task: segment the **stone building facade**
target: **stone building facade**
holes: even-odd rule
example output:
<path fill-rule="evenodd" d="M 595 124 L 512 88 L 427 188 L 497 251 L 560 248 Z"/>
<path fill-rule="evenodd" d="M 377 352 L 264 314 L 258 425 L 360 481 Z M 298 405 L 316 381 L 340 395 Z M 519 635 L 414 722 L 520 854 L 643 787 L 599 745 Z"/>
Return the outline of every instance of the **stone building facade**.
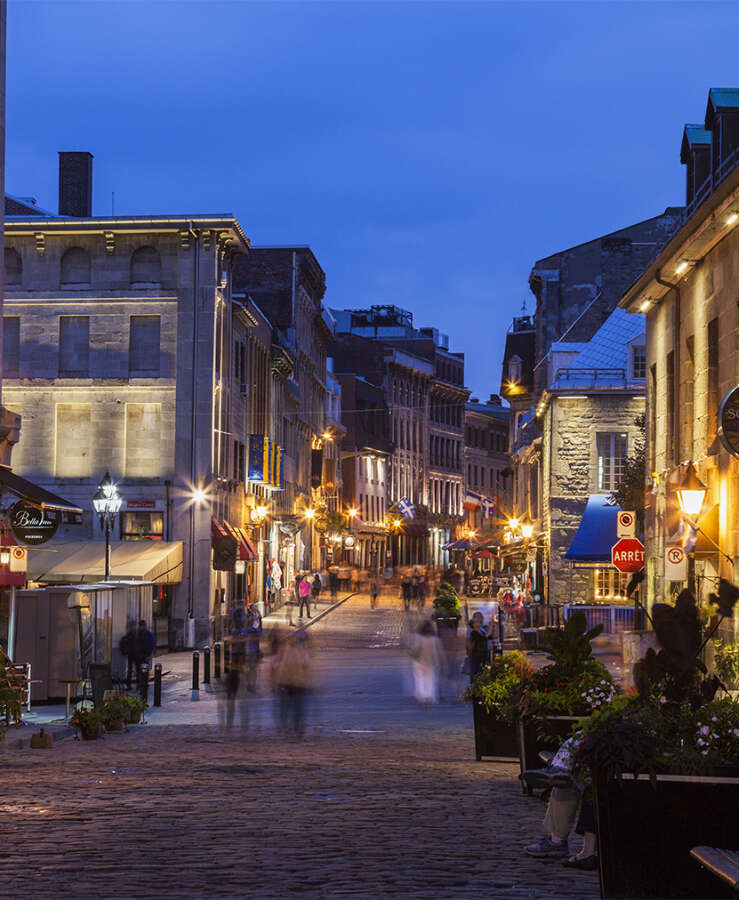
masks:
<path fill-rule="evenodd" d="M 737 274 L 739 270 L 739 90 L 710 90 L 704 123 L 686 126 L 681 160 L 687 165 L 687 213 L 680 229 L 622 300 L 622 307 L 632 313 L 647 313 L 647 345 L 648 467 L 646 533 L 648 601 L 657 602 L 684 585 L 665 578 L 665 547 L 683 542 L 685 533 L 675 492 L 691 464 L 708 490 L 698 521 L 702 530 L 689 553 L 688 581 L 703 601 L 714 590 L 719 576 L 735 582 L 739 552 L 739 461 L 720 439 L 718 416 L 722 400 L 739 382 L 739 328 L 737 322 Z"/>
<path fill-rule="evenodd" d="M 234 265 L 234 290 L 249 296 L 275 328 L 275 374 L 278 379 L 278 391 L 273 409 L 277 441 L 284 449 L 283 490 L 273 495 L 270 510 L 271 558 L 278 561 L 283 574 L 282 584 L 287 586 L 298 571 L 311 569 L 321 564 L 319 532 L 307 511 L 327 509 L 332 501 L 336 504 L 336 477 L 340 440 L 334 440 L 327 414 L 327 352 L 334 335 L 333 318 L 322 302 L 326 289 L 325 274 L 310 248 L 304 246 L 256 247 Z M 334 472 L 333 482 L 324 476 Z M 333 460 L 333 466 L 324 465 L 325 460 Z"/>
<path fill-rule="evenodd" d="M 26 422 L 15 462 L 17 471 L 46 488 L 64 494 L 86 511 L 80 524 L 65 524 L 56 539 L 101 540 L 100 526 L 90 501 L 103 474 L 109 470 L 125 502 L 113 538 L 169 541 L 182 544 L 183 561 L 177 572 L 168 573 L 166 602 L 171 646 L 206 639 L 222 612 L 217 573 L 211 568 L 211 519 L 242 524 L 243 490 L 230 436 L 237 407 L 246 401 L 233 377 L 232 350 L 231 266 L 234 255 L 247 252 L 249 245 L 237 220 L 225 216 L 84 218 L 21 216 L 7 218 L 5 264 L 7 284 L 3 364 L 8 404 Z"/>
<path fill-rule="evenodd" d="M 487 403 L 473 397 L 466 406 L 464 451 L 466 488 L 476 499 L 465 502 L 465 530 L 475 532 L 477 539 L 502 539 L 501 521 L 512 515 L 510 489 L 512 483 L 510 457 L 508 451 L 508 434 L 510 409 L 503 406 L 499 395 L 491 395 Z M 492 501 L 494 505 L 490 506 L 484 501 Z"/>

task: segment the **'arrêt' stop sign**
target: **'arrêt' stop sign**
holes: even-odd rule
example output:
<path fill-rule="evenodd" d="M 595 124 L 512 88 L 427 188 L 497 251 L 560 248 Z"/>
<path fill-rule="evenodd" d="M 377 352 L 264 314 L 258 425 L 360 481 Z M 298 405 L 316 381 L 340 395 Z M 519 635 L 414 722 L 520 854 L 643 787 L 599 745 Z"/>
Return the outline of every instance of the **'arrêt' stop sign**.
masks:
<path fill-rule="evenodd" d="M 613 546 L 611 551 L 612 563 L 621 573 L 631 573 L 639 571 L 644 568 L 645 560 L 645 549 L 643 544 L 636 538 L 622 538 Z"/>

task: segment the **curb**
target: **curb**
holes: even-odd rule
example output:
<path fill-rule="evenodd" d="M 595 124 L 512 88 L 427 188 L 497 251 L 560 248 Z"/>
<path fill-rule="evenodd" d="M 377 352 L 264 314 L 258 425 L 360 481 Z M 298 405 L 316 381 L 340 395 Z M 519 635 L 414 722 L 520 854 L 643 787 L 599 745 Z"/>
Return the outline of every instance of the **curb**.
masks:
<path fill-rule="evenodd" d="M 11 737 L 6 730 L 5 739 L 0 743 L 0 747 L 4 746 L 9 749 L 17 750 L 30 749 L 30 742 L 32 735 L 36 733 L 42 728 L 46 734 L 50 734 L 54 744 L 74 736 L 76 730 L 65 723 L 51 725 L 29 724 L 23 727 L 22 738 L 16 734 Z"/>
<path fill-rule="evenodd" d="M 351 598 L 355 596 L 359 596 L 361 592 L 354 592 L 339 600 L 325 609 L 312 616 L 308 621 L 300 625 L 291 626 L 289 623 L 285 622 L 274 623 L 274 624 L 289 628 L 294 628 L 295 632 L 307 629 L 332 612 Z M 265 625 L 272 625 L 273 623 L 266 622 Z M 293 634 L 292 630 L 288 633 Z M 296 620 L 299 617 L 295 616 Z"/>

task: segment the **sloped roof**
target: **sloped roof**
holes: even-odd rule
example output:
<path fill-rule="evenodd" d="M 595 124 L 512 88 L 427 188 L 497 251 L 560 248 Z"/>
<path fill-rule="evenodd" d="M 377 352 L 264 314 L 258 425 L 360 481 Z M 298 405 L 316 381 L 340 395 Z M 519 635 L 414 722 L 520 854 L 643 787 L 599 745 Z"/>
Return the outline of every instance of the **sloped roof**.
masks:
<path fill-rule="evenodd" d="M 716 111 L 733 109 L 739 112 L 739 88 L 711 88 L 709 92 L 705 120 L 705 128 L 710 129 L 713 123 L 713 117 Z"/>
<path fill-rule="evenodd" d="M 572 368 L 593 369 L 628 369 L 627 346 L 629 342 L 645 332 L 646 324 L 644 314 L 630 314 L 617 307 L 611 313 L 605 322 L 572 363 Z"/>
<path fill-rule="evenodd" d="M 684 129 L 680 155 L 681 163 L 685 164 L 688 160 L 688 155 L 691 147 L 696 146 L 710 146 L 712 141 L 712 135 L 711 131 L 705 128 L 703 124 L 685 124 Z"/>

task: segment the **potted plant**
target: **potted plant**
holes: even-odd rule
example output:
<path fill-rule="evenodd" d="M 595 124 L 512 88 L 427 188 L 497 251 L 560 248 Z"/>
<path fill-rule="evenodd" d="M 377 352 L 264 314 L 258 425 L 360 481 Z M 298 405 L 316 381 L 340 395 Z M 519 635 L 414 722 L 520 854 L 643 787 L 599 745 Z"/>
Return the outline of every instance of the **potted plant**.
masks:
<path fill-rule="evenodd" d="M 561 629 L 549 628 L 542 635 L 551 663 L 535 671 L 518 689 L 518 734 L 521 771 L 541 767 L 539 751 L 556 749 L 564 738 L 568 736 L 577 720 L 610 701 L 619 691 L 606 667 L 592 656 L 592 640 L 603 631 L 602 624 L 588 630 L 585 612 L 575 611 Z"/>
<path fill-rule="evenodd" d="M 104 701 L 101 711 L 100 716 L 104 726 L 107 731 L 122 731 L 128 716 L 129 707 L 125 697 L 118 696 L 113 696 Z"/>
<path fill-rule="evenodd" d="M 434 611 L 432 617 L 440 634 L 443 630 L 452 631 L 456 634 L 461 616 L 459 611 L 460 605 L 459 597 L 455 589 L 449 584 L 445 582 L 440 584 L 433 602 Z"/>
<path fill-rule="evenodd" d="M 716 639 L 714 646 L 714 665 L 718 676 L 721 680 L 726 690 L 731 691 L 739 690 L 739 643 L 726 642 Z"/>
<path fill-rule="evenodd" d="M 504 758 L 518 758 L 516 733 L 518 713 L 517 689 L 522 682 L 530 679 L 534 672 L 525 655 L 519 651 L 512 651 L 494 659 L 491 663 L 483 667 L 465 693 L 464 698 L 473 703 L 473 715 L 476 759 L 480 761 L 483 757 Z"/>
<path fill-rule="evenodd" d="M 98 738 L 100 734 L 102 721 L 100 715 L 92 708 L 87 708 L 83 706 L 78 706 L 69 719 L 69 723 L 81 733 L 83 740 L 93 740 Z"/>
<path fill-rule="evenodd" d="M 651 650 L 634 666 L 635 695 L 616 698 L 581 723 L 585 735 L 576 752 L 576 766 L 592 780 L 598 832 L 601 896 L 605 898 L 628 897 L 724 897 L 726 886 L 705 871 L 690 857 L 690 849 L 698 844 L 733 849 L 736 845 L 736 817 L 739 806 L 739 703 L 730 697 L 714 700 L 720 679 L 708 675 L 700 658 L 703 650 L 699 613 L 691 593 L 683 590 L 674 606 L 664 603 L 653 606 L 652 619 L 660 651 Z M 715 597 L 721 618 L 731 615 L 739 590 L 724 581 Z"/>
<path fill-rule="evenodd" d="M 143 711 L 147 708 L 147 704 L 143 699 L 136 695 L 129 694 L 123 698 L 127 706 L 127 717 L 126 721 L 130 724 L 135 724 L 139 723 Z"/>

